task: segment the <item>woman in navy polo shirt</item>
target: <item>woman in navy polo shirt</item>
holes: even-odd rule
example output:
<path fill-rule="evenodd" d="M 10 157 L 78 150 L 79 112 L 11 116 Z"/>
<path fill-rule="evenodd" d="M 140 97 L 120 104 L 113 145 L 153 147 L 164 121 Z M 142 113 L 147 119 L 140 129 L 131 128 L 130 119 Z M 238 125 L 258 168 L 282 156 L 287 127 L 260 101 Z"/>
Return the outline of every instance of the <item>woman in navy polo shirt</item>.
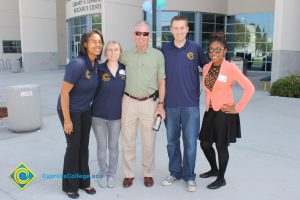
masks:
<path fill-rule="evenodd" d="M 69 197 L 75 199 L 79 197 L 78 190 L 79 188 L 84 190 L 89 194 L 94 194 L 96 193 L 95 189 L 90 186 L 90 175 L 88 161 L 89 154 L 88 150 L 90 129 L 91 129 L 91 115 L 90 106 L 96 92 L 98 84 L 97 67 L 103 46 L 103 34 L 96 30 L 91 30 L 84 33 L 81 38 L 80 49 L 79 56 L 72 60 L 65 68 L 65 73 L 57 106 L 58 114 L 66 136 L 67 146 L 64 160 L 62 189 L 66 192 Z"/>
<path fill-rule="evenodd" d="M 118 142 L 121 126 L 121 107 L 122 97 L 124 93 L 126 75 L 125 70 L 125 66 L 118 61 L 122 52 L 122 49 L 120 43 L 116 41 L 109 41 L 104 51 L 104 52 L 108 60 L 106 62 L 99 66 L 98 70 L 99 80 L 99 86 L 92 105 L 92 125 L 97 142 L 97 151 L 98 163 L 100 170 L 100 176 L 99 183 L 100 187 L 115 187 L 115 177 L 118 159 Z M 109 151 L 109 163 L 106 162 L 107 148 Z"/>

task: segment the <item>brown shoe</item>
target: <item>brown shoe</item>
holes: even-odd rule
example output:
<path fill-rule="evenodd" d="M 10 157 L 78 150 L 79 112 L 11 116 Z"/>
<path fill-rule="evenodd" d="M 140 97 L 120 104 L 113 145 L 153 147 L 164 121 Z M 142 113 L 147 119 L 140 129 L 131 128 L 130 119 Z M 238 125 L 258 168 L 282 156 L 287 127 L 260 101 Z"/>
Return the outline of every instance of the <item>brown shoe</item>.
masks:
<path fill-rule="evenodd" d="M 147 187 L 152 187 L 154 183 L 154 181 L 152 177 L 144 177 L 144 185 Z"/>
<path fill-rule="evenodd" d="M 123 187 L 126 188 L 130 187 L 133 183 L 134 177 L 132 178 L 124 178 L 123 183 Z"/>

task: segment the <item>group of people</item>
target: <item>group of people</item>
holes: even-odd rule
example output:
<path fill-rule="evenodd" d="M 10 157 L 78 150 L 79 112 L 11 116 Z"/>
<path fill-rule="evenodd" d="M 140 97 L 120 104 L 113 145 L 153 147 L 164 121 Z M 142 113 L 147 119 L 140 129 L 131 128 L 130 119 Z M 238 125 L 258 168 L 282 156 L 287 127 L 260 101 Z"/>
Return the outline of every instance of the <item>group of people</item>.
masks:
<path fill-rule="evenodd" d="M 224 60 L 227 49 L 225 35 L 221 33 L 213 33 L 210 38 L 208 53 L 211 61 L 206 58 L 204 50 L 196 43 L 186 38 L 189 30 L 187 18 L 179 15 L 171 19 L 171 33 L 175 39 L 163 45 L 161 51 L 153 48 L 148 45 L 151 34 L 149 24 L 145 21 L 138 21 L 134 28 L 133 37 L 135 41 L 135 48 L 123 52 L 120 42 L 111 41 L 106 44 L 104 51 L 107 60 L 101 64 L 101 55 L 104 44 L 103 34 L 96 30 L 86 31 L 81 38 L 79 56 L 67 64 L 59 98 L 57 108 L 61 123 L 66 137 L 67 145 L 64 161 L 63 174 L 75 174 L 86 175 L 86 179 L 67 178 L 63 179 L 62 189 L 72 199 L 79 198 L 78 189 L 82 189 L 89 194 L 95 194 L 96 190 L 90 185 L 89 158 L 88 150 L 90 129 L 92 128 L 97 142 L 97 154 L 99 169 L 99 187 L 116 187 L 115 177 L 118 160 L 118 140 L 121 133 L 123 170 L 124 174 L 123 187 L 128 188 L 133 184 L 135 176 L 136 142 L 137 128 L 140 127 L 142 147 L 142 168 L 145 186 L 150 187 L 154 185 L 155 155 L 155 134 L 153 128 L 156 116 L 160 115 L 165 124 L 167 132 L 167 149 L 169 160 L 169 175 L 160 183 L 164 186 L 172 185 L 176 181 L 181 179 L 185 181 L 187 190 L 191 192 L 197 190 L 195 169 L 197 146 L 197 140 L 200 139 L 200 145 L 211 167 L 210 171 L 200 174 L 201 179 L 214 176 L 218 178 L 207 187 L 211 189 L 216 189 L 226 184 L 224 176 L 229 157 L 228 146 L 241 136 L 239 114 L 249 101 L 255 90 L 252 84 L 234 64 Z M 203 70 L 203 84 L 206 94 L 206 109 L 200 131 L 200 117 L 199 104 L 200 88 L 199 65 Z M 237 81 L 245 91 L 240 100 L 236 105 L 233 98 L 232 85 Z M 218 155 L 218 166 L 216 159 L 213 143 L 215 143 Z M 183 153 L 180 147 L 180 137 L 183 142 Z M 107 149 L 109 153 L 107 160 Z"/>

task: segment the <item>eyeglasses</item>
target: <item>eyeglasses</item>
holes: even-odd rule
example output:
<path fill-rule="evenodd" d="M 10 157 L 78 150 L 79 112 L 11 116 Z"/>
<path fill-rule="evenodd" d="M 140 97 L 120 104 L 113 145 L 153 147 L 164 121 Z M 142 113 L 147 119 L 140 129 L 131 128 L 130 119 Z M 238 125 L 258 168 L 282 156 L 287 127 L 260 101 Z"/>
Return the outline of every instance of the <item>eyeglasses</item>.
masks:
<path fill-rule="evenodd" d="M 136 36 L 140 36 L 143 35 L 145 37 L 149 35 L 151 33 L 147 32 L 142 32 L 136 31 L 135 34 Z"/>
<path fill-rule="evenodd" d="M 223 50 L 225 49 L 223 48 L 218 47 L 216 48 L 208 48 L 208 52 L 211 53 L 216 52 L 214 53 L 219 53 Z"/>
<path fill-rule="evenodd" d="M 93 40 L 89 40 L 91 41 L 87 41 L 90 43 L 94 45 L 100 44 L 98 45 L 102 46 L 105 45 L 103 44 L 105 43 L 99 40 L 100 41 Z"/>

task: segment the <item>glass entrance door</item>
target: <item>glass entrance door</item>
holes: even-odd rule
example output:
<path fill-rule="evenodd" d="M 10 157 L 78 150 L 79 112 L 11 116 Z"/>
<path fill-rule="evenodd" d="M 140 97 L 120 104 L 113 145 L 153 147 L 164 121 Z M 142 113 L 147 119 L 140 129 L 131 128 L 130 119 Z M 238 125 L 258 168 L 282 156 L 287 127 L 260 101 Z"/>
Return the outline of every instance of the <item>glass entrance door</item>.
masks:
<path fill-rule="evenodd" d="M 80 42 L 75 42 L 74 45 L 74 57 L 77 57 L 79 54 L 80 46 Z"/>
<path fill-rule="evenodd" d="M 78 56 L 79 55 L 80 45 L 80 35 L 74 35 L 73 38 L 74 39 L 70 42 L 72 43 L 71 48 L 72 49 L 71 53 L 71 57 L 74 58 Z"/>
<path fill-rule="evenodd" d="M 80 42 L 81 36 L 86 30 L 97 29 L 101 30 L 102 28 L 102 24 L 101 13 L 98 14 L 81 16 L 72 18 L 67 21 L 68 25 L 68 31 L 67 36 L 68 34 L 68 59 L 76 58 L 75 57 L 79 55 L 80 46 Z"/>

